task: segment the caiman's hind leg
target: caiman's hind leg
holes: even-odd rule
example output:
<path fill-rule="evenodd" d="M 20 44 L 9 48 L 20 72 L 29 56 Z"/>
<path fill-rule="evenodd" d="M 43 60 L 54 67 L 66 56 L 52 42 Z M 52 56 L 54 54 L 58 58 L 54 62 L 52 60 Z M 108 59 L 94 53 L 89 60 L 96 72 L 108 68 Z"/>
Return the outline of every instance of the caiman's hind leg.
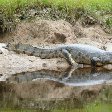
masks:
<path fill-rule="evenodd" d="M 96 57 L 93 57 L 91 61 L 91 63 L 92 67 L 101 66 L 102 66 L 102 63 L 100 59 Z"/>
<path fill-rule="evenodd" d="M 73 59 L 71 55 L 66 49 L 62 49 L 62 52 L 67 61 L 70 65 L 74 67 L 78 67 L 78 63 L 76 63 Z"/>

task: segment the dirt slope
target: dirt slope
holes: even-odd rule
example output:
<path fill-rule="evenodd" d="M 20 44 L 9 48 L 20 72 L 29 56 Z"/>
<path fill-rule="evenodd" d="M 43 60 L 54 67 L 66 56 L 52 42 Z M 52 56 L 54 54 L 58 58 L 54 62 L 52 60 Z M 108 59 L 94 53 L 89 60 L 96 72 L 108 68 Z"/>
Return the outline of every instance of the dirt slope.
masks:
<path fill-rule="evenodd" d="M 108 50 L 112 51 L 112 35 L 110 34 L 106 34 L 99 25 L 94 25 L 86 27 L 84 27 L 78 22 L 73 26 L 69 23 L 63 20 L 54 21 L 48 20 L 34 20 L 36 21 L 28 22 L 23 22 L 18 25 L 15 31 L 10 34 L 7 34 L 1 37 L 0 38 L 0 43 L 9 43 L 7 42 L 14 43 L 25 43 L 34 45 L 41 44 L 45 44 L 49 45 L 54 44 L 62 44 L 79 43 L 88 44 L 99 47 L 99 48 Z M 9 52 L 4 49 L 4 53 L 2 54 L 0 54 L 0 63 L 1 61 L 0 68 L 0 74 L 13 74 L 15 73 L 28 71 L 42 69 L 42 68 L 53 69 L 65 68 L 69 65 L 64 61 L 66 60 L 58 59 L 42 60 L 39 58 L 31 56 L 30 57 L 26 55 L 20 54 L 22 55 L 14 54 L 13 52 Z"/>

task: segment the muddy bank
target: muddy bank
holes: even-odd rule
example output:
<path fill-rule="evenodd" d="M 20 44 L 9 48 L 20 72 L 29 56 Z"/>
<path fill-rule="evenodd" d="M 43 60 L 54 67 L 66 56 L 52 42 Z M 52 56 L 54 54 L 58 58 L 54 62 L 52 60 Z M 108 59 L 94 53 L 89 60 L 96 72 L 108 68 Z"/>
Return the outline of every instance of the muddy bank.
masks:
<path fill-rule="evenodd" d="M 76 43 L 80 43 L 92 45 L 100 48 L 108 50 L 112 50 L 112 45 L 111 47 L 112 41 L 112 35 L 110 34 L 105 33 L 101 27 L 101 26 L 97 24 L 88 26 L 89 27 L 85 26 L 85 27 L 79 22 L 81 21 L 76 22 L 75 25 L 71 25 L 71 24 L 63 20 L 54 21 L 50 20 L 40 20 L 36 19 L 29 22 L 25 21 L 17 25 L 15 32 L 14 30 L 13 33 L 10 34 L 0 38 L 0 42 L 7 43 L 7 42 L 14 43 L 25 43 L 34 45 L 41 44 L 65 44 Z"/>
<path fill-rule="evenodd" d="M 10 76 L 11 74 L 22 73 L 20 72 L 34 71 L 42 69 L 58 70 L 56 71 L 60 70 L 60 71 L 64 69 L 65 67 L 65 70 L 68 66 L 67 62 L 63 59 L 48 59 L 44 60 L 43 58 L 43 60 L 37 57 L 32 56 L 28 56 L 24 54 L 15 54 L 15 53 L 10 51 L 4 50 L 4 53 L 2 54 L 0 54 L 0 68 L 1 80 L 5 79 L 5 78 Z"/>
<path fill-rule="evenodd" d="M 35 19 L 30 22 L 25 21 L 19 24 L 18 25 L 15 30 L 15 31 L 10 34 L 7 34 L 2 37 L 0 37 L 0 42 L 3 43 L 17 43 L 30 44 L 34 46 L 36 46 L 41 45 L 39 46 L 47 45 L 64 44 L 68 44 L 79 43 L 92 45 L 105 50 L 112 51 L 112 35 L 110 34 L 105 33 L 102 28 L 98 24 L 87 26 L 84 27 L 80 22 L 81 21 L 76 22 L 76 24 L 75 25 L 71 25 L 71 24 L 63 20 L 54 21 L 52 20 L 39 20 Z M 13 52 L 7 50 L 1 47 L 0 49 L 3 50 L 3 54 L 0 54 L 0 59 L 1 65 L 0 70 L 0 74 L 12 74 L 29 71 L 33 71 L 41 69 L 55 69 L 59 70 L 59 69 L 68 67 L 68 66 L 67 62 L 63 59 L 58 59 L 60 58 L 54 59 L 48 59 L 42 60 L 39 58 L 32 56 L 28 56 L 24 54 L 17 54 Z M 111 69 L 112 67 L 111 65 L 108 65 L 109 69 Z"/>

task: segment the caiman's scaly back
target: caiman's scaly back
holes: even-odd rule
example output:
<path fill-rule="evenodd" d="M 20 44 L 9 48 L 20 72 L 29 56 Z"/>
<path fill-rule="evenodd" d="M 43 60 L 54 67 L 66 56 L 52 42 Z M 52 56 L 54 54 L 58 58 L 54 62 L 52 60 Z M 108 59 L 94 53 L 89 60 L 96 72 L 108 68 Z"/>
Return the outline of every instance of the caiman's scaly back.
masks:
<path fill-rule="evenodd" d="M 29 55 L 33 55 L 41 58 L 44 59 L 56 58 L 58 57 L 65 58 L 69 64 L 73 66 L 74 65 L 76 65 L 76 63 L 83 64 L 85 64 L 95 66 L 101 66 L 107 64 L 112 64 L 112 52 L 108 52 L 92 46 L 81 44 L 77 44 L 61 45 L 62 44 L 55 46 L 57 47 L 50 48 L 34 47 L 31 45 L 27 44 L 23 44 L 19 43 L 20 44 L 10 44 L 6 47 L 10 50 L 12 50 L 18 53 L 25 53 Z"/>

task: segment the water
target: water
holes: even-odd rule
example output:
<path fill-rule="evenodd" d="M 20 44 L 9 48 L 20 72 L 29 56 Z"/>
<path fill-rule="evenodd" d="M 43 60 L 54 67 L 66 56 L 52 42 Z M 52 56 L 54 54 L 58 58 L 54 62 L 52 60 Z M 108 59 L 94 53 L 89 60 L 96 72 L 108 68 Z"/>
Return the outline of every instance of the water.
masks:
<path fill-rule="evenodd" d="M 77 86 L 83 86 L 100 84 L 107 83 L 112 81 L 112 71 L 98 70 L 93 70 L 89 68 L 83 69 L 80 68 L 75 70 L 71 68 L 67 69 L 67 70 L 62 72 L 46 70 L 42 70 L 33 72 L 28 72 L 24 73 L 16 74 L 6 80 L 9 82 L 17 82 L 15 83 L 29 82 L 38 80 L 43 79 L 55 81 L 59 83 L 63 83 L 64 85 Z"/>
<path fill-rule="evenodd" d="M 32 72 L 23 73 L 15 74 L 10 77 L 4 82 L 0 82 L 0 112 L 112 112 L 112 72 L 110 71 L 87 69 L 81 69 L 74 70 L 70 68 L 61 72 L 57 71 L 43 70 Z"/>

